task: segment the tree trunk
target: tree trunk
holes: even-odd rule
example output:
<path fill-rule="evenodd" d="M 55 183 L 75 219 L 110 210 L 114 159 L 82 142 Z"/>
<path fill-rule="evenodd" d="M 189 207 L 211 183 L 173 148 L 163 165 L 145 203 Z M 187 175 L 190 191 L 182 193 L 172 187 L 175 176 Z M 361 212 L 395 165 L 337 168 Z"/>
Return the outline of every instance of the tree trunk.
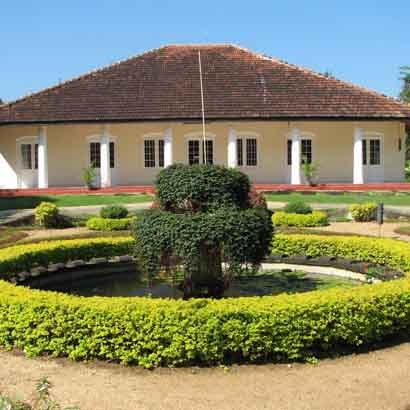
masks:
<path fill-rule="evenodd" d="M 222 269 L 222 259 L 220 247 L 213 244 L 202 243 L 200 250 L 200 255 L 197 268 L 191 272 L 190 278 L 184 281 L 184 298 L 188 298 L 194 296 L 200 296 L 221 297 L 225 289 L 224 277 Z"/>

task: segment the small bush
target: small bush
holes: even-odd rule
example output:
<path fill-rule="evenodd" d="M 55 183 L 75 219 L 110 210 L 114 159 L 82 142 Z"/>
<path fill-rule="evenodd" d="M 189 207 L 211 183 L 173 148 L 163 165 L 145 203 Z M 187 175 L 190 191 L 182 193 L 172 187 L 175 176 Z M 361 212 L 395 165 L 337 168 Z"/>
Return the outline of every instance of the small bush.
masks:
<path fill-rule="evenodd" d="M 48 202 L 41 202 L 35 209 L 34 214 L 35 212 L 35 222 L 41 226 L 48 228 L 54 228 L 58 227 L 59 219 L 59 212 L 58 208 L 55 204 Z"/>
<path fill-rule="evenodd" d="M 315 227 L 324 226 L 328 225 L 328 217 L 326 213 L 318 211 L 315 211 L 310 214 L 304 214 L 288 213 L 281 211 L 273 213 L 275 214 L 272 217 L 272 221 L 275 226 L 301 227 Z"/>
<path fill-rule="evenodd" d="M 60 404 L 55 401 L 51 396 L 50 390 L 52 386 L 46 377 L 38 381 L 36 387 L 36 395 L 35 399 L 29 402 L 15 399 L 4 395 L 0 393 L 0 410 L 63 410 Z M 68 410 L 79 410 L 78 407 L 70 407 L 64 409 Z"/>
<path fill-rule="evenodd" d="M 115 219 L 105 218 L 93 217 L 88 219 L 86 223 L 86 227 L 92 230 L 103 231 L 118 231 L 131 229 L 130 228 L 133 218 L 127 218 Z"/>
<path fill-rule="evenodd" d="M 371 221 L 376 219 L 377 208 L 377 204 L 375 203 L 367 203 L 363 204 L 355 204 L 351 205 L 349 209 L 353 219 L 358 222 L 362 222 Z"/>
<path fill-rule="evenodd" d="M 313 211 L 311 207 L 307 204 L 305 202 L 301 201 L 297 200 L 299 201 L 292 201 L 287 204 L 284 208 L 284 212 L 288 213 L 301 214 L 311 214 Z"/>
<path fill-rule="evenodd" d="M 112 206 L 107 206 L 102 208 L 100 212 L 100 214 L 101 218 L 114 219 L 122 219 L 127 217 L 128 215 L 128 209 L 121 205 L 110 205 Z"/>

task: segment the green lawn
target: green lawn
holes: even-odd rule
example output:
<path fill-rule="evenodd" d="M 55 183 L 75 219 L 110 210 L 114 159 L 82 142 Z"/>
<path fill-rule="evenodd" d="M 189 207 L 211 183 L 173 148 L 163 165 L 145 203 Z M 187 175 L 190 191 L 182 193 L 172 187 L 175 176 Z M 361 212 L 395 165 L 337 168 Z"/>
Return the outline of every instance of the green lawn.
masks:
<path fill-rule="evenodd" d="M 51 202 L 60 207 L 95 205 L 129 204 L 136 203 L 150 202 L 154 199 L 152 196 L 145 194 L 120 194 L 104 195 L 97 194 L 93 195 L 69 195 L 31 196 L 8 198 L 0 198 L 0 210 L 15 209 L 28 209 L 35 208 L 39 203 L 44 201 Z"/>
<path fill-rule="evenodd" d="M 293 200 L 302 200 L 308 203 L 339 204 L 346 204 L 372 202 L 382 202 L 387 205 L 395 205 L 410 206 L 410 193 L 380 192 L 374 193 L 370 192 L 366 193 L 353 193 L 349 192 L 331 193 L 320 192 L 314 193 L 292 193 L 286 192 L 282 193 L 276 192 L 278 193 L 267 193 L 265 198 L 269 201 L 276 202 L 289 202 Z"/>

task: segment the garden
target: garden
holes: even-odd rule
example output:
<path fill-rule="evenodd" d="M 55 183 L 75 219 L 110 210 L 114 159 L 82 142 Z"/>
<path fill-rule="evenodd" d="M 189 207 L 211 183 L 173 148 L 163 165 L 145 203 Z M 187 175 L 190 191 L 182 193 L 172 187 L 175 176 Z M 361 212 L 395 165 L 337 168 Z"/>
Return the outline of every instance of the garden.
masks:
<path fill-rule="evenodd" d="M 321 228 L 329 224 L 329 214 L 314 210 L 301 201 L 293 201 L 283 209 L 273 213 L 267 209 L 265 198 L 252 190 L 248 178 L 239 171 L 211 165 L 186 166 L 174 165 L 160 172 L 156 182 L 156 198 L 150 210 L 130 215 L 124 207 L 116 205 L 103 208 L 100 214 L 82 221 L 99 236 L 15 244 L 0 249 L 0 346 L 4 349 L 21 349 L 28 356 L 47 355 L 82 360 L 98 359 L 138 365 L 144 367 L 206 365 L 292 361 L 314 361 L 320 358 L 354 351 L 408 334 L 410 318 L 410 247 L 407 243 L 391 239 L 311 233 L 304 230 Z M 55 204 L 45 202 L 38 205 L 35 214 L 36 223 L 45 230 L 68 223 Z M 358 222 L 375 219 L 375 204 L 357 204 L 350 209 L 350 216 Z"/>

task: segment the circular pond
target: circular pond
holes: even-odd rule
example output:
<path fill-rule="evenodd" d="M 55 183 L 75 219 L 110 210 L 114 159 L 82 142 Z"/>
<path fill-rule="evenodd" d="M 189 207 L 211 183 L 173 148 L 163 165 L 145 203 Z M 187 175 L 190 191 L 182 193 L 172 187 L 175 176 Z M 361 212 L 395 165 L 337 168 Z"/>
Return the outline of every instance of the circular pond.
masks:
<path fill-rule="evenodd" d="M 82 277 L 62 273 L 57 276 L 43 277 L 29 281 L 28 285 L 33 288 L 55 291 L 82 296 L 135 297 L 149 296 L 155 298 L 168 298 L 179 299 L 183 297 L 183 293 L 178 287 L 179 280 L 158 277 L 148 280 L 130 268 L 128 271 L 112 272 L 96 275 Z M 224 297 L 240 297 L 276 295 L 282 293 L 295 293 L 335 287 L 344 287 L 357 286 L 360 281 L 312 272 L 294 271 L 284 269 L 263 271 L 256 275 L 236 277 L 224 293 Z"/>

